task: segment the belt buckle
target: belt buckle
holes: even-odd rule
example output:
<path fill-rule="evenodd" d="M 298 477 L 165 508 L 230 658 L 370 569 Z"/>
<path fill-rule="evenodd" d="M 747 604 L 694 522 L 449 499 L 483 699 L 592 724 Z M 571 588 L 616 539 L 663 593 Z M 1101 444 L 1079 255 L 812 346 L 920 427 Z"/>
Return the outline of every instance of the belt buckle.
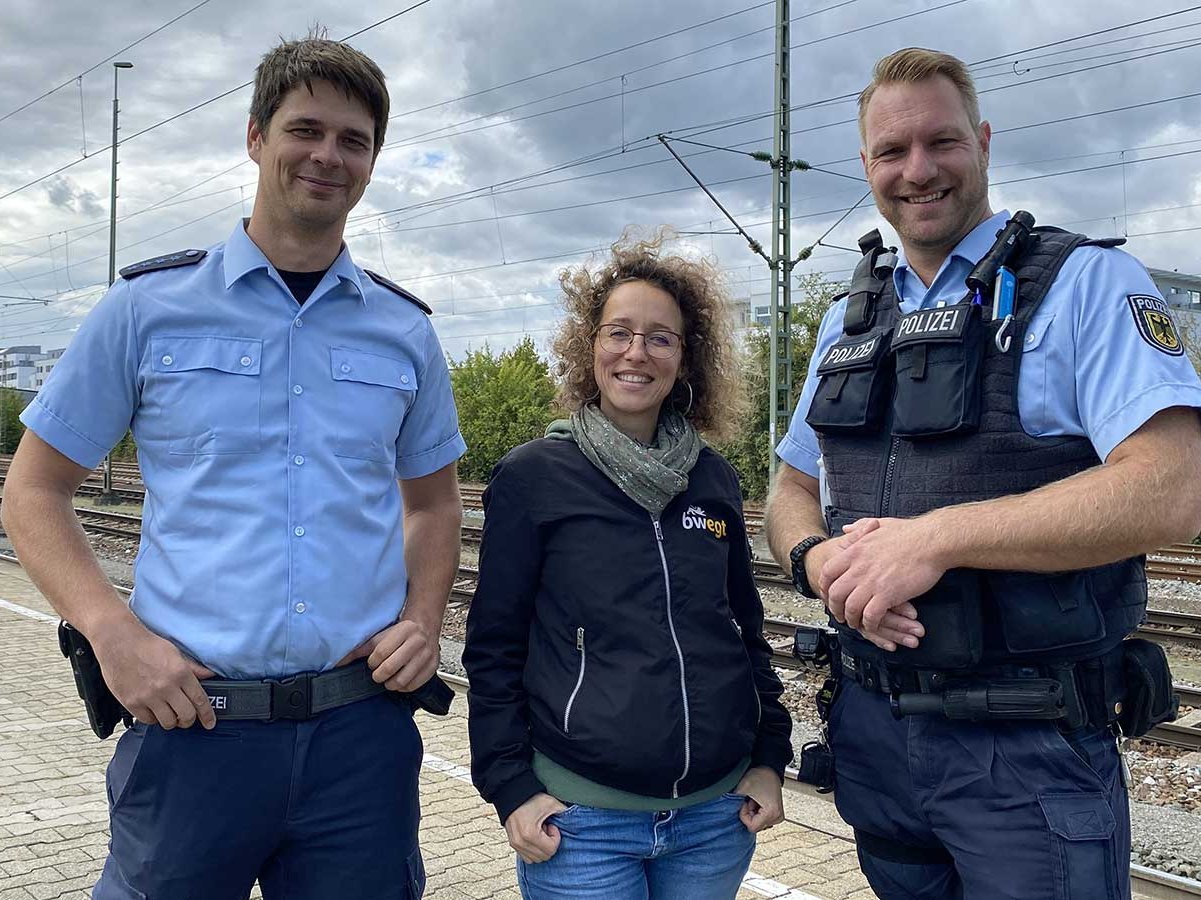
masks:
<path fill-rule="evenodd" d="M 304 720 L 311 717 L 311 695 L 312 673 L 303 673 L 283 679 L 268 681 L 271 688 L 271 716 L 269 722 L 284 719 L 297 720 Z"/>

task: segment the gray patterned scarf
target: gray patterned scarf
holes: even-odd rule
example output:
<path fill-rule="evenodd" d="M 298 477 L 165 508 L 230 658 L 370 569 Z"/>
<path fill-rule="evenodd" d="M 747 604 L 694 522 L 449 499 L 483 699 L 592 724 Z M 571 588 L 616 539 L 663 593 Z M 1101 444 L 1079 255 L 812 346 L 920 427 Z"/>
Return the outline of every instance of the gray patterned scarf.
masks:
<path fill-rule="evenodd" d="M 574 440 L 588 459 L 626 494 L 657 519 L 671 500 L 688 488 L 688 474 L 698 459 L 703 443 L 695 428 L 675 409 L 666 409 L 661 414 L 653 443 L 648 447 L 622 432 L 593 404 L 587 404 L 567 419 L 556 420 L 547 427 L 546 437 Z"/>

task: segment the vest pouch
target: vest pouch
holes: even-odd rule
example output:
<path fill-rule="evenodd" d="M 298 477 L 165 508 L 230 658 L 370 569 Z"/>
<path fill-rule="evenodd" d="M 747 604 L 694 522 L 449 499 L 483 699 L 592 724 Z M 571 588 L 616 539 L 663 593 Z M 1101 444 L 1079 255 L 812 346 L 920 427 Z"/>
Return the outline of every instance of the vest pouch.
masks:
<path fill-rule="evenodd" d="M 1173 689 L 1172 678 L 1166 654 L 1160 645 L 1143 639 L 1133 638 L 1122 642 L 1122 665 L 1125 691 L 1117 721 L 1125 737 L 1137 737 L 1145 734 L 1158 724 L 1176 719 L 1180 699 Z"/>
<path fill-rule="evenodd" d="M 890 665 L 943 669 L 960 669 L 971 668 L 979 664 L 983 655 L 983 622 L 981 601 L 982 587 L 979 570 L 971 569 L 952 569 L 947 572 L 931 590 L 913 600 L 920 621 L 925 628 L 925 634 L 917 648 L 900 647 L 886 656 Z"/>
<path fill-rule="evenodd" d="M 1089 570 L 1058 573 L 1009 572 L 990 572 L 986 574 L 989 592 L 999 614 L 1004 645 L 1010 653 L 1018 655 L 1065 649 L 1099 640 L 1106 636 L 1106 625 L 1094 592 Z"/>
<path fill-rule="evenodd" d="M 805 420 L 818 434 L 859 434 L 877 431 L 882 427 L 890 396 L 893 377 L 893 367 L 885 358 L 889 348 L 891 329 L 874 332 L 865 336 L 844 336 L 826 352 L 815 373 L 819 382 Z"/>
<path fill-rule="evenodd" d="M 916 440 L 974 431 L 979 425 L 982 403 L 982 375 L 986 336 L 980 306 L 972 303 L 960 303 L 940 308 L 920 310 L 903 316 L 896 325 L 892 345 L 896 358 L 896 392 L 894 404 L 893 434 Z"/>

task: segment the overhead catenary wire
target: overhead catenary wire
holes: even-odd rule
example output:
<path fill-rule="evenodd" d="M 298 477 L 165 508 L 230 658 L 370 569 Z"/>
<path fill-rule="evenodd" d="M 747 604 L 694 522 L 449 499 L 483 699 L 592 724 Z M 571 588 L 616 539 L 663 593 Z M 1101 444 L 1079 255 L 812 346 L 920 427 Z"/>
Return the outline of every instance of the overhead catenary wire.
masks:
<path fill-rule="evenodd" d="M 45 92 L 0 116 L 0 123 L 21 112 L 62 89 L 82 79 L 86 75 L 161 32 L 207 4 L 211 0 L 201 0 L 196 4 L 155 29 L 106 57 L 95 64 Z"/>

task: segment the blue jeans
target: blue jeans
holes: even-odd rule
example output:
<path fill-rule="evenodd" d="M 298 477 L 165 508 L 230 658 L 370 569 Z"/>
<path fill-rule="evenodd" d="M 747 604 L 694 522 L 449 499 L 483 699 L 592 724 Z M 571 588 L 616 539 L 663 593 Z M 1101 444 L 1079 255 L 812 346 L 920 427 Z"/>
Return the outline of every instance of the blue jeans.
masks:
<path fill-rule="evenodd" d="M 423 892 L 425 876 L 417 844 L 418 810 L 417 780 L 422 754 L 421 739 L 406 703 L 387 693 L 327 711 L 308 721 L 223 721 L 212 732 L 196 727 L 170 730 L 137 724 L 122 734 L 106 776 L 111 825 L 110 851 L 92 900 L 245 900 L 257 878 L 266 900 L 416 900 Z"/>
<path fill-rule="evenodd" d="M 746 799 L 744 795 L 727 794 L 715 800 L 678 810 L 659 812 L 637 812 L 601 809 L 576 805 L 550 818 L 560 831 L 561 841 L 557 853 L 545 863 L 529 864 L 517 859 L 518 883 L 526 900 L 733 900 L 750 865 L 756 840 L 739 819 L 739 810 Z"/>
<path fill-rule="evenodd" d="M 894 720 L 886 696 L 869 692 L 845 678 L 828 720 L 836 771 L 835 799 L 840 815 L 859 832 L 858 854 L 862 869 L 878 898 L 893 900 L 1129 900 L 1130 827 L 1127 795 L 1114 737 L 1101 728 L 1085 728 L 1064 735 L 1049 721 L 964 722 L 926 715 Z M 898 848 L 926 848 L 925 858 L 905 858 Z"/>

